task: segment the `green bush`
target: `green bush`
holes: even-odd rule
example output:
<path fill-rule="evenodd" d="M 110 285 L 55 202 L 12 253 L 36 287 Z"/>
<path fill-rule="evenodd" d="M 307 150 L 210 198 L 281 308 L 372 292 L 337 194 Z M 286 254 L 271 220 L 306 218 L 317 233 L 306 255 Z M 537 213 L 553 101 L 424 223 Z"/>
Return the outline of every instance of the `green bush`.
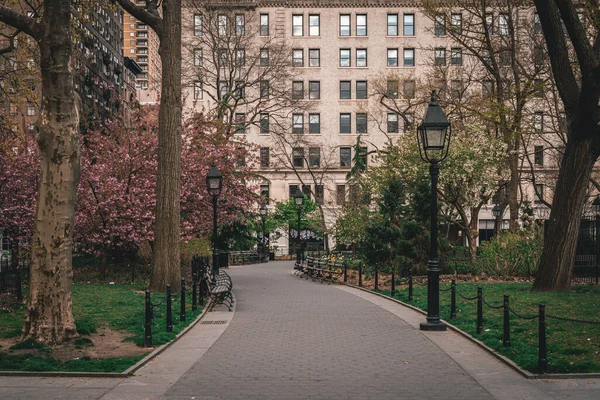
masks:
<path fill-rule="evenodd" d="M 543 229 L 539 228 L 535 228 L 532 230 L 525 230 L 517 232 L 506 232 L 496 236 L 481 245 L 481 253 L 474 266 L 477 274 L 485 273 L 493 277 L 503 278 L 519 276 L 530 276 L 535 275 L 541 254 L 543 243 Z"/>

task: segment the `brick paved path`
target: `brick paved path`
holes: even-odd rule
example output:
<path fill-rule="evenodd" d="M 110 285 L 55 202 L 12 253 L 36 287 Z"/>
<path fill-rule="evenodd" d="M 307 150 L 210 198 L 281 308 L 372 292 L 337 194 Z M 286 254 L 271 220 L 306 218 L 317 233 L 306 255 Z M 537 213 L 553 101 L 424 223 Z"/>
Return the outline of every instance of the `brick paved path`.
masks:
<path fill-rule="evenodd" d="M 165 399 L 251 398 L 256 399 L 285 399 L 292 398 L 315 399 L 434 399 L 489 399 L 491 395 L 431 341 L 403 320 L 383 309 L 354 295 L 327 285 L 298 278 L 290 274 L 292 263 L 271 263 L 230 269 L 237 301 L 236 313 L 229 327 L 217 342 L 200 359 L 166 394 Z"/>

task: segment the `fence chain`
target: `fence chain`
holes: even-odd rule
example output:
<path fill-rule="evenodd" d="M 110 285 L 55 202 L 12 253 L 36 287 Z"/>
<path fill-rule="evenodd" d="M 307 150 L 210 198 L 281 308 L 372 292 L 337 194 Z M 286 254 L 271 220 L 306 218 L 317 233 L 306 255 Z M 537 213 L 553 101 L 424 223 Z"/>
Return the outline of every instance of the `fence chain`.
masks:
<path fill-rule="evenodd" d="M 575 318 L 560 317 L 546 314 L 546 318 L 563 321 L 570 322 L 586 324 L 595 325 L 600 325 L 600 321 L 592 321 L 575 319 Z"/>
<path fill-rule="evenodd" d="M 476 300 L 477 298 L 477 296 L 471 298 L 463 296 L 457 289 L 456 292 L 462 299 L 469 301 Z"/>
<path fill-rule="evenodd" d="M 150 303 L 153 307 L 157 307 L 161 305 L 165 302 L 166 298 L 166 296 L 164 296 L 162 300 L 159 302 L 155 304 L 155 303 L 150 302 Z"/>
<path fill-rule="evenodd" d="M 518 313 L 513 309 L 509 306 L 508 309 L 509 311 L 519 318 L 527 320 L 533 320 L 539 318 L 539 315 L 531 316 L 523 316 Z"/>
<path fill-rule="evenodd" d="M 452 290 L 452 287 L 448 287 L 450 288 L 443 289 L 439 289 L 440 292 L 446 292 Z"/>
<path fill-rule="evenodd" d="M 489 303 L 482 297 L 482 299 L 483 303 L 487 305 L 489 307 L 493 309 L 501 309 L 505 306 L 502 304 L 498 306 L 495 306 Z"/>

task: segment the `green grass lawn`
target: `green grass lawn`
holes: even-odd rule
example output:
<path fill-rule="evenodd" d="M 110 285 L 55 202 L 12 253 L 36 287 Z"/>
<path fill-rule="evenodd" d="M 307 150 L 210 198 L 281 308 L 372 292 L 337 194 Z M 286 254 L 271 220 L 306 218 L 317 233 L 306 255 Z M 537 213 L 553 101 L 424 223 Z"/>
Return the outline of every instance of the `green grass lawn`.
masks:
<path fill-rule="evenodd" d="M 73 289 L 73 310 L 78 330 L 82 335 L 93 333 L 100 327 L 125 332 L 128 341 L 132 341 L 139 346 L 143 346 L 144 338 L 144 296 L 145 284 L 74 284 Z M 144 356 L 121 358 L 95 359 L 84 358 L 63 363 L 52 358 L 52 350 L 45 346 L 29 354 L 13 354 L 5 349 L 0 350 L 0 370 L 61 371 L 84 371 L 121 372 L 137 362 Z M 186 294 L 186 305 L 187 321 L 179 323 L 180 298 L 173 298 L 173 333 L 166 333 L 165 305 L 155 308 L 153 324 L 153 345 L 160 345 L 170 341 L 200 314 L 201 307 L 192 313 L 191 306 L 191 292 Z M 6 338 L 19 336 L 24 320 L 24 308 L 21 307 L 7 311 L 0 311 L 0 337 Z M 153 294 L 153 303 L 159 303 L 164 295 Z"/>
<path fill-rule="evenodd" d="M 502 346 L 503 326 L 503 309 L 495 310 L 483 305 L 483 324 L 484 332 L 478 336 L 476 332 L 476 301 L 465 301 L 457 295 L 456 320 L 450 320 L 450 292 L 440 292 L 440 316 L 513 361 L 526 370 L 533 372 L 537 372 L 538 346 L 538 321 L 520 319 L 511 314 L 510 320 L 511 334 L 511 347 Z M 600 287 L 586 286 L 573 286 L 569 293 L 539 293 L 529 291 L 532 283 L 482 283 L 484 299 L 494 306 L 502 303 L 504 293 L 510 295 L 510 307 L 523 316 L 532 316 L 538 314 L 538 305 L 542 303 L 546 304 L 546 314 L 585 320 L 600 321 Z M 600 325 L 590 325 L 559 321 L 546 318 L 548 373 L 581 373 L 600 372 Z M 423 310 L 427 310 L 427 286 L 414 286 L 412 304 Z M 476 297 L 478 283 L 457 283 L 457 290 L 466 297 Z M 408 288 L 402 285 L 395 298 L 408 303 Z M 440 289 L 449 288 L 450 284 L 441 284 Z M 381 293 L 389 295 L 389 291 Z"/>

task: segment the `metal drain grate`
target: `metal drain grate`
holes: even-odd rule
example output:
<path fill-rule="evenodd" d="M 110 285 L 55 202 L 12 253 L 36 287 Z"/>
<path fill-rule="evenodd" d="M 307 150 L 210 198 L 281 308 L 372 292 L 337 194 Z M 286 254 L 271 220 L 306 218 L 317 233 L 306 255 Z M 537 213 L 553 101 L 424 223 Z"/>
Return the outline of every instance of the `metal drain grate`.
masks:
<path fill-rule="evenodd" d="M 208 325 L 220 325 L 225 324 L 228 322 L 225 320 L 221 320 L 217 321 L 202 321 L 201 324 Z"/>

